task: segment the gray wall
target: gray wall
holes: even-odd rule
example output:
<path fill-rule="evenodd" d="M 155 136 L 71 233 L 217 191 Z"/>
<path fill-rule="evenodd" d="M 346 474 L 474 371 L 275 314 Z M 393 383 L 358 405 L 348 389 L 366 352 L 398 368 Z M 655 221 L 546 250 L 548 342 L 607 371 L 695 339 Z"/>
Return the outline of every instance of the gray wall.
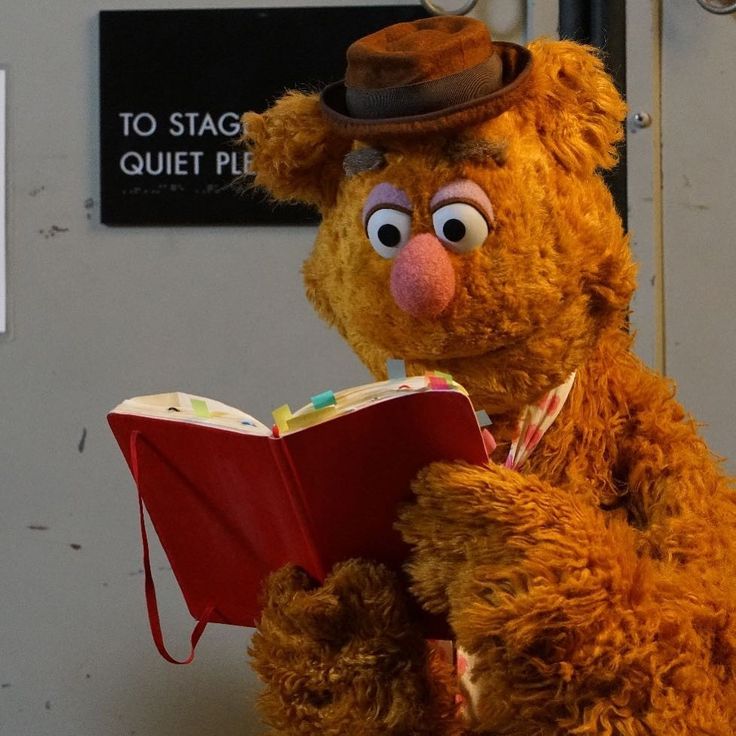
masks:
<path fill-rule="evenodd" d="M 0 734 L 11 736 L 164 736 L 253 734 L 261 730 L 253 709 L 257 684 L 246 663 L 247 630 L 215 625 L 205 633 L 194 665 L 176 668 L 160 659 L 151 642 L 145 612 L 136 498 L 131 479 L 104 419 L 107 411 L 128 396 L 177 389 L 212 396 L 268 420 L 272 408 L 286 401 L 298 407 L 317 391 L 364 382 L 369 376 L 345 346 L 314 317 L 302 294 L 299 269 L 314 236 L 312 228 L 108 228 L 99 224 L 97 14 L 99 10 L 274 5 L 221 0 L 102 1 L 98 0 L 0 0 L 0 64 L 8 69 L 8 276 L 10 332 L 0 339 Z M 165 632 L 173 654 L 184 655 L 191 624 L 161 551 L 153 552 Z M 518 0 L 494 3 L 492 23 L 505 38 L 518 36 L 524 23 Z M 288 4 L 343 4 L 326 0 Z"/>
<path fill-rule="evenodd" d="M 202 2 L 155 3 L 3 0 L 0 4 L 0 62 L 8 69 L 8 237 L 9 335 L 0 341 L 0 491 L 0 557 L 2 564 L 0 627 L 0 733 L 15 736 L 149 735 L 257 733 L 252 704 L 256 686 L 246 662 L 247 631 L 223 626 L 212 627 L 202 641 L 195 665 L 178 669 L 161 660 L 151 644 L 144 605 L 136 499 L 130 477 L 105 421 L 106 412 L 126 396 L 177 389 L 213 396 L 267 419 L 272 408 L 286 400 L 298 406 L 316 391 L 363 381 L 368 375 L 340 340 L 317 321 L 302 296 L 299 268 L 314 235 L 311 228 L 107 228 L 98 223 L 97 11 L 104 8 L 202 7 Z M 183 655 L 191 623 L 161 554 L 155 564 L 166 632 L 172 651 Z M 219 7 L 242 5 L 218 0 Z"/>

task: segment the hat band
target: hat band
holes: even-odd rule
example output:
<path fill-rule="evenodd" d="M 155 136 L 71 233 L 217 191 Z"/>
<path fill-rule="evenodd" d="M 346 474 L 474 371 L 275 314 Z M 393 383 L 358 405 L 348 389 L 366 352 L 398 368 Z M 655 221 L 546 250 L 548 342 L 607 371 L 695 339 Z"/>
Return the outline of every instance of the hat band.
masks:
<path fill-rule="evenodd" d="M 442 78 L 404 86 L 376 89 L 366 89 L 347 86 L 345 101 L 349 114 L 356 118 L 369 119 L 392 118 L 420 115 L 467 102 L 492 94 L 502 87 L 503 65 L 498 54 L 493 53 L 487 60 L 476 66 Z"/>

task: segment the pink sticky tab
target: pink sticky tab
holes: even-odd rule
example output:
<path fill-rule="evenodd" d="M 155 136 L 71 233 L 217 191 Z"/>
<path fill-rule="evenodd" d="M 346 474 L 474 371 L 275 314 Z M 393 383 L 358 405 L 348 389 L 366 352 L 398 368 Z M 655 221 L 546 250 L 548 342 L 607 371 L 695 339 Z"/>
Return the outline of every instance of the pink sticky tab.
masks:
<path fill-rule="evenodd" d="M 481 431 L 481 433 L 486 451 L 489 456 L 494 452 L 497 446 L 495 439 L 490 431 L 484 428 Z"/>
<path fill-rule="evenodd" d="M 446 379 L 437 376 L 431 375 L 427 375 L 429 386 L 432 390 L 437 390 L 446 389 L 450 387 Z"/>

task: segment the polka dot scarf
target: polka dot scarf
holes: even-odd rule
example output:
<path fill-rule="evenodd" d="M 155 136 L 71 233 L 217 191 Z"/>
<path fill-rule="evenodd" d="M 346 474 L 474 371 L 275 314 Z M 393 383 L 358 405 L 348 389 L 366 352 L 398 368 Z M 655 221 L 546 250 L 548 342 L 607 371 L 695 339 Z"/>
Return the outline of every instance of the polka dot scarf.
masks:
<path fill-rule="evenodd" d="M 538 402 L 527 406 L 521 414 L 505 465 L 507 468 L 518 469 L 522 466 L 561 411 L 571 391 L 575 378 L 574 371 L 564 383 L 545 394 Z"/>

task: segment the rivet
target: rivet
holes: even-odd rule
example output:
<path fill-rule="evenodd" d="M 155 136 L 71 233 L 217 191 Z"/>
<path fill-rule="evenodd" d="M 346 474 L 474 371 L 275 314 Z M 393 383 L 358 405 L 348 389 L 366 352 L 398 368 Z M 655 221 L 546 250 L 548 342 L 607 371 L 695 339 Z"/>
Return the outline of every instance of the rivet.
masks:
<path fill-rule="evenodd" d="M 636 127 L 642 129 L 650 127 L 652 123 L 652 116 L 647 112 L 643 111 L 639 111 L 633 114 L 633 122 Z"/>

